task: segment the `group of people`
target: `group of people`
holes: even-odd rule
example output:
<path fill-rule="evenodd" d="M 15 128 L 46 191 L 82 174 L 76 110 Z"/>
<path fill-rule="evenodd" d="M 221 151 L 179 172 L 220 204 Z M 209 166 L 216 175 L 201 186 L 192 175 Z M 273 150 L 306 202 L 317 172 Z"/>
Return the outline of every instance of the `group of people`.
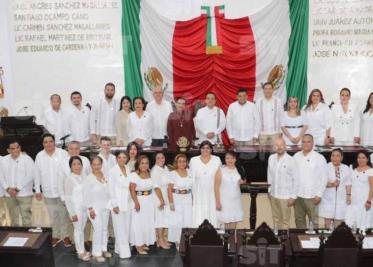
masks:
<path fill-rule="evenodd" d="M 169 249 L 172 241 L 178 247 L 183 227 L 197 227 L 207 218 L 213 226 L 236 227 L 236 223 L 243 220 L 243 211 L 241 201 L 240 185 L 245 181 L 240 168 L 236 168 L 237 156 L 234 152 L 227 152 L 224 167 L 219 157 L 212 155 L 213 146 L 208 140 L 200 143 L 200 155 L 189 160 L 185 154 L 177 154 L 171 166 L 167 166 L 165 155 L 161 152 L 155 153 L 154 166 L 150 166 L 151 159 L 144 155 L 140 155 L 141 147 L 135 142 L 128 143 L 126 151 L 120 151 L 114 156 L 111 152 L 111 139 L 107 137 L 100 137 L 100 152 L 90 160 L 80 154 L 80 142 L 74 141 L 69 143 L 66 151 L 56 147 L 54 135 L 48 133 L 43 136 L 43 150 L 38 153 L 34 162 L 27 154 L 21 151 L 21 146 L 17 140 L 11 141 L 8 146 L 8 154 L 0 159 L 0 183 L 10 215 L 11 225 L 31 226 L 31 204 L 34 193 L 37 200 L 45 202 L 53 231 L 53 247 L 62 241 L 66 247 L 71 246 L 70 236 L 73 236 L 75 246 L 79 259 L 87 261 L 93 257 L 98 262 L 104 262 L 106 257 L 112 256 L 107 247 L 109 235 L 115 237 L 115 251 L 121 259 L 131 257 L 131 246 L 135 246 L 139 254 L 147 254 L 150 245 L 156 244 L 163 249 Z M 92 228 L 92 252 L 86 252 L 84 242 L 87 238 L 85 230 L 90 224 Z M 73 234 L 69 229 L 73 224 Z"/>
<path fill-rule="evenodd" d="M 130 142 L 135 142 L 142 146 L 163 146 L 168 145 L 169 150 L 176 151 L 180 145 L 180 137 L 186 138 L 188 146 L 197 145 L 206 140 L 213 144 L 222 143 L 222 132 L 226 130 L 230 144 L 236 147 L 254 144 L 271 145 L 278 136 L 283 136 L 287 145 L 300 145 L 302 137 L 305 133 L 313 135 L 316 145 L 349 145 L 360 144 L 364 146 L 373 146 L 373 92 L 369 96 L 365 108 L 361 110 L 351 102 L 351 91 L 347 88 L 340 89 L 340 103 L 327 105 L 320 90 L 316 89 L 312 90 L 308 98 L 307 104 L 302 108 L 296 97 L 289 97 L 285 105 L 274 94 L 274 86 L 268 82 L 263 84 L 263 97 L 258 99 L 254 102 L 248 101 L 248 94 L 246 89 L 237 89 L 237 101 L 230 104 L 226 114 L 216 104 L 216 95 L 212 92 L 207 92 L 205 99 L 205 105 L 195 105 L 200 108 L 190 108 L 185 98 L 179 97 L 172 103 L 164 99 L 163 88 L 155 87 L 152 91 L 154 99 L 148 103 L 141 97 L 130 98 L 125 95 L 119 102 L 115 97 L 115 85 L 111 83 L 105 85 L 104 98 L 100 99 L 97 103 L 82 105 L 82 95 L 76 91 L 71 93 L 72 106 L 65 109 L 61 107 L 61 97 L 55 94 L 50 97 L 51 106 L 41 116 L 40 123 L 44 125 L 50 133 L 55 134 L 57 144 L 63 136 L 70 135 L 70 140 L 97 143 L 100 136 L 108 136 L 116 146 L 125 146 Z"/>
<path fill-rule="evenodd" d="M 328 164 L 323 156 L 314 150 L 314 145 L 373 145 L 373 92 L 369 96 L 365 109 L 360 112 L 349 101 L 352 93 L 345 87 L 340 92 L 340 103 L 330 106 L 325 105 L 321 90 L 316 89 L 311 92 L 306 106 L 300 110 L 297 98 L 289 97 L 284 110 L 281 100 L 273 95 L 274 89 L 270 82 L 263 85 L 263 97 L 255 103 L 248 101 L 246 89 L 237 90 L 237 101 L 231 104 L 226 115 L 216 104 L 215 93 L 206 93 L 205 106 L 196 111 L 186 108 L 186 99 L 181 97 L 175 100 L 175 108 L 163 98 L 162 87 L 154 87 L 153 92 L 154 100 L 148 103 L 141 97 L 130 98 L 125 95 L 119 103 L 115 98 L 115 84 L 107 83 L 104 90 L 105 97 L 91 106 L 82 106 L 82 95 L 78 92 L 71 93 L 72 108 L 68 111 L 61 108 L 61 99 L 59 95 L 51 95 L 51 108 L 43 112 L 42 121 L 50 133 L 43 136 L 43 150 L 38 153 L 34 162 L 27 154 L 22 152 L 20 144 L 16 139 L 8 144 L 8 154 L 0 159 L 0 196 L 4 195 L 13 225 L 31 226 L 31 204 L 34 193 L 38 201 L 44 200 L 53 230 L 53 246 L 62 241 L 67 246 L 73 245 L 69 237 L 73 236 L 78 257 L 85 262 L 94 257 L 99 263 L 112 255 L 107 249 L 108 236 L 115 237 L 115 252 L 123 259 L 131 256 L 130 246 L 135 246 L 139 254 L 147 254 L 150 245 L 156 243 L 159 248 L 170 249 L 170 242 L 179 243 L 182 227 L 198 227 L 206 218 L 215 227 L 235 228 L 238 222 L 243 220 L 240 187 L 246 177 L 239 166 L 236 152 L 230 151 L 226 152 L 223 165 L 220 158 L 212 154 L 213 145 L 221 143 L 221 133 L 226 130 L 231 144 L 236 147 L 255 144 L 274 145 L 276 151 L 268 160 L 268 173 L 269 195 L 275 227 L 289 229 L 291 210 L 294 206 L 296 227 L 305 229 L 310 222 L 317 227 L 317 216 L 323 217 L 327 226 L 343 221 L 361 228 L 373 227 L 371 204 L 373 196 L 373 171 L 369 156 L 364 150 L 357 153 L 356 164 L 352 167 L 342 164 L 343 153 L 342 149 L 334 149 Z M 185 154 L 177 154 L 171 167 L 167 165 L 165 155 L 161 152 L 155 154 L 154 167 L 149 164 L 154 160 L 139 154 L 143 146 L 167 146 L 170 151 L 178 151 L 181 136 L 188 140 L 186 146 L 199 145 L 200 155 L 189 160 Z M 100 153 L 90 160 L 80 154 L 80 144 L 88 141 L 100 146 Z M 92 228 L 92 252 L 85 251 L 84 242 L 87 238 L 86 228 Z M 301 145 L 302 150 L 293 156 L 286 153 L 287 145 Z M 68 133 L 70 140 L 66 151 L 55 146 Z M 112 144 L 128 147 L 114 156 L 111 152 Z"/>
<path fill-rule="evenodd" d="M 365 149 L 357 152 L 355 163 L 351 166 L 343 165 L 343 150 L 339 148 L 333 148 L 329 164 L 323 156 L 314 150 L 314 137 L 306 133 L 302 138 L 302 150 L 291 156 L 286 152 L 286 143 L 281 137 L 275 140 L 275 153 L 268 158 L 268 172 L 269 196 L 274 224 L 279 229 L 288 229 L 290 224 L 291 211 L 294 207 L 295 224 L 297 228 L 318 227 L 318 217 L 324 218 L 326 228 L 333 228 L 343 221 L 353 228 L 365 229 L 373 227 L 373 212 L 371 208 L 373 196 L 373 170 L 372 166 L 373 154 L 369 155 Z"/>

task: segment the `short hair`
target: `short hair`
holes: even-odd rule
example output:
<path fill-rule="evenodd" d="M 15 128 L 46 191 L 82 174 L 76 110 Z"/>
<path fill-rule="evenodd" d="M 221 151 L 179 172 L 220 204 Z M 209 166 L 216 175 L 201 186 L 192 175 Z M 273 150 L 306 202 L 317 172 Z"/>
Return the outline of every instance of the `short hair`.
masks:
<path fill-rule="evenodd" d="M 73 95 L 80 95 L 78 96 L 82 97 L 81 93 L 77 91 L 73 91 L 70 95 L 70 99 L 72 99 Z"/>
<path fill-rule="evenodd" d="M 310 137 L 313 142 L 314 140 L 314 139 L 313 135 L 306 133 L 308 134 L 304 134 L 302 139 L 306 137 Z"/>
<path fill-rule="evenodd" d="M 44 139 L 49 137 L 53 139 L 54 143 L 55 141 L 55 136 L 53 134 L 49 133 L 46 133 L 42 135 L 42 140 L 44 143 Z"/>
<path fill-rule="evenodd" d="M 111 82 L 109 82 L 105 84 L 105 88 L 109 86 L 113 87 L 115 90 L 115 84 Z"/>
<path fill-rule="evenodd" d="M 50 96 L 50 100 L 52 100 L 53 97 L 58 97 L 61 102 L 61 96 L 58 94 L 53 94 Z"/>
<path fill-rule="evenodd" d="M 150 162 L 149 157 L 146 155 L 140 155 L 137 160 L 135 164 L 135 169 L 136 173 L 140 174 L 139 173 L 139 169 L 141 161 L 144 159 L 148 160 L 148 162 Z M 147 171 L 150 173 L 150 172 L 149 168 Z"/>
<path fill-rule="evenodd" d="M 340 94 L 344 91 L 348 92 L 351 97 L 351 92 L 349 88 L 344 87 L 344 89 L 343 87 L 340 91 Z"/>
<path fill-rule="evenodd" d="M 182 96 L 178 97 L 175 99 L 176 104 L 179 100 L 183 100 L 186 101 L 186 99 Z"/>
<path fill-rule="evenodd" d="M 136 100 L 140 100 L 142 103 L 144 107 L 143 108 L 144 111 L 146 107 L 146 102 L 144 98 L 140 96 L 136 96 L 135 98 L 134 96 L 133 103 L 133 108 L 135 106 L 135 102 Z"/>
<path fill-rule="evenodd" d="M 211 151 L 213 148 L 213 146 L 211 142 L 207 140 L 203 140 L 205 141 L 202 141 L 199 147 L 199 151 L 201 152 L 202 147 L 206 145 L 210 147 Z"/>
<path fill-rule="evenodd" d="M 19 141 L 16 139 L 11 139 L 7 142 L 7 146 L 9 149 L 10 145 L 15 144 L 19 144 L 17 145 L 21 146 Z"/>
<path fill-rule="evenodd" d="M 243 88 L 239 88 L 236 93 L 237 95 L 241 93 L 246 93 L 247 95 L 247 92 L 248 94 L 247 89 Z"/>
<path fill-rule="evenodd" d="M 80 146 L 80 142 L 75 140 L 71 141 L 68 145 L 68 147 L 71 145 L 76 145 Z"/>
<path fill-rule="evenodd" d="M 262 84 L 262 86 L 263 90 L 265 86 L 269 85 L 273 88 L 274 88 L 273 84 L 271 84 L 273 83 L 268 81 L 266 82 Z"/>
<path fill-rule="evenodd" d="M 213 92 L 212 91 L 208 91 L 205 96 L 206 97 L 209 95 L 213 95 L 214 97 L 215 98 L 216 98 L 216 94 Z"/>
<path fill-rule="evenodd" d="M 122 105 L 125 100 L 127 100 L 130 104 L 130 110 L 133 110 L 132 105 L 132 101 L 130 97 L 128 96 L 123 96 L 120 101 L 120 106 L 119 110 L 122 110 Z"/>
<path fill-rule="evenodd" d="M 229 155 L 237 159 L 237 153 L 232 150 L 228 150 L 225 154 L 225 156 Z"/>
<path fill-rule="evenodd" d="M 335 148 L 333 149 L 332 149 L 331 153 L 332 155 L 335 151 L 336 152 L 340 153 L 343 158 L 343 150 L 340 148 Z"/>
<path fill-rule="evenodd" d="M 111 139 L 110 138 L 106 136 L 102 136 L 100 139 L 100 143 L 102 143 L 102 141 L 107 141 L 111 142 Z"/>
<path fill-rule="evenodd" d="M 76 160 L 78 160 L 83 167 L 83 163 L 80 157 L 78 156 L 73 156 L 71 157 L 70 157 L 69 161 L 69 165 L 70 169 L 71 169 L 73 161 Z"/>

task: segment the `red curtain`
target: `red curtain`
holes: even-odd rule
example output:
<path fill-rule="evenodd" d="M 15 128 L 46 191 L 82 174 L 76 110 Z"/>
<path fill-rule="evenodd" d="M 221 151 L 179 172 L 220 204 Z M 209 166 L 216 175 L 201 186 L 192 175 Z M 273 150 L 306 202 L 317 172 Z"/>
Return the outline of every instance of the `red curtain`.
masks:
<path fill-rule="evenodd" d="M 223 50 L 223 54 L 207 55 L 206 52 L 207 17 L 203 15 L 195 19 L 188 21 L 176 23 L 173 39 L 173 66 L 174 98 L 182 96 L 189 101 L 201 100 L 205 98 L 205 94 L 209 91 L 215 92 L 217 99 L 217 105 L 227 112 L 229 104 L 236 100 L 236 92 L 238 88 L 246 88 L 248 91 L 249 99 L 252 100 L 254 96 L 256 80 L 256 55 L 254 38 L 248 17 L 237 19 L 233 19 L 217 18 L 220 28 L 220 34 Z M 225 136 L 224 143 L 227 144 L 227 137 Z"/>

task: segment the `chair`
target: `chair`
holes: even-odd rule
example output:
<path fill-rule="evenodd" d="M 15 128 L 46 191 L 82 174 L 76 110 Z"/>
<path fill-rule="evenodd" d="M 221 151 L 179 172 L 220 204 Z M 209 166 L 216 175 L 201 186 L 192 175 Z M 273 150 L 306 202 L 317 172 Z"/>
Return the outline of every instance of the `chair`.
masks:
<path fill-rule="evenodd" d="M 248 240 L 246 244 L 241 246 L 238 253 L 238 262 L 239 266 L 248 266 L 255 267 L 253 266 L 270 267 L 280 267 L 284 266 L 284 250 L 283 246 L 276 237 L 273 232 L 264 221 L 255 231 L 253 235 L 250 240 Z"/>
<path fill-rule="evenodd" d="M 359 262 L 359 256 L 361 249 L 362 244 L 362 240 L 357 241 L 355 236 L 352 233 L 350 228 L 343 222 L 334 230 L 329 238 L 325 242 L 325 239 L 322 235 L 321 240 L 320 250 L 319 250 L 321 266 L 324 267 L 357 267 Z"/>
<path fill-rule="evenodd" d="M 227 266 L 228 260 L 228 241 L 227 243 L 228 237 L 226 234 L 223 241 L 221 237 L 220 237 L 214 227 L 206 219 L 199 227 L 193 235 L 185 237 L 186 258 L 185 262 L 187 266 L 196 267 L 222 267 Z"/>

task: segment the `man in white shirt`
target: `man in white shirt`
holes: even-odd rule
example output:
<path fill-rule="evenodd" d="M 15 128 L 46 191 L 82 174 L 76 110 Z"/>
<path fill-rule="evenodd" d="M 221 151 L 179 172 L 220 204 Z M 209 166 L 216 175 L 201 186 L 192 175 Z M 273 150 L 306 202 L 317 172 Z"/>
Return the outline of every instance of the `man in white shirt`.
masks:
<path fill-rule="evenodd" d="M 146 107 L 146 111 L 150 113 L 153 119 L 152 132 L 152 141 L 151 146 L 163 146 L 167 141 L 166 136 L 167 138 L 167 122 L 169 114 L 173 111 L 171 103 L 164 99 L 164 94 L 163 90 L 161 86 L 156 86 L 152 91 L 154 99 L 148 103 Z"/>
<path fill-rule="evenodd" d="M 2 174 L 0 177 L 1 186 L 5 189 L 5 202 L 8 208 L 12 226 L 31 226 L 31 206 L 32 202 L 35 168 L 33 160 L 26 154 L 21 152 L 21 148 L 17 140 L 9 142 L 8 151 L 9 154 L 2 159 L 0 166 L 2 170 Z M 22 221 L 21 225 L 19 222 L 20 214 Z"/>
<path fill-rule="evenodd" d="M 67 117 L 67 133 L 70 134 L 69 140 L 74 140 L 80 142 L 88 142 L 90 139 L 90 109 L 86 106 L 82 106 L 82 96 L 80 92 L 76 91 L 72 92 L 70 97 L 72 104 L 71 108 L 69 110 Z"/>
<path fill-rule="evenodd" d="M 275 140 L 275 149 L 276 153 L 271 155 L 268 160 L 268 166 L 267 177 L 269 186 L 270 186 L 268 191 L 271 205 L 274 224 L 279 229 L 288 229 L 290 225 L 291 208 L 294 204 L 296 197 L 297 199 L 298 179 L 299 173 L 294 158 L 287 154 L 286 149 L 286 144 L 283 138 L 279 138 Z"/>
<path fill-rule="evenodd" d="M 56 143 L 58 144 L 62 143 L 61 138 L 65 136 L 67 132 L 66 123 L 66 112 L 61 107 L 61 99 L 60 95 L 56 94 L 52 94 L 50 98 L 50 104 L 51 106 L 47 109 L 45 110 L 41 117 L 41 121 L 40 124 L 44 125 L 44 126 L 49 132 L 55 136 Z"/>
<path fill-rule="evenodd" d="M 108 177 L 110 169 L 114 167 L 116 164 L 116 160 L 115 156 L 111 153 L 111 142 L 110 138 L 104 136 L 100 138 L 100 151 L 98 155 L 103 161 L 102 169 L 103 173 L 107 180 L 108 179 L 110 178 Z"/>
<path fill-rule="evenodd" d="M 71 222 L 68 216 L 67 211 L 61 199 L 63 196 L 63 176 L 62 165 L 68 156 L 66 151 L 56 147 L 54 136 L 50 134 L 44 134 L 42 139 L 44 149 L 37 154 L 35 162 L 36 168 L 35 187 L 36 195 L 36 199 L 40 201 L 44 198 L 47 208 L 52 228 L 53 228 L 53 237 L 52 242 L 54 247 L 63 240 L 65 246 L 68 247 L 72 245 L 69 235 L 68 229 Z"/>
<path fill-rule="evenodd" d="M 216 95 L 212 92 L 207 92 L 205 102 L 206 106 L 198 110 L 198 111 L 194 120 L 196 131 L 196 137 L 198 138 L 197 143 L 199 144 L 204 141 L 207 140 L 213 144 L 221 144 L 222 142 L 221 136 L 221 132 L 225 129 L 226 121 L 225 115 L 222 109 L 215 106 L 216 102 Z"/>
<path fill-rule="evenodd" d="M 294 156 L 294 159 L 297 165 L 299 171 L 298 182 L 298 189 L 297 198 L 294 205 L 296 227 L 304 230 L 307 226 L 306 215 L 308 218 L 309 222 L 312 222 L 314 227 L 318 227 L 318 206 L 320 202 L 328 181 L 327 174 L 327 163 L 324 157 L 313 150 L 314 144 L 313 136 L 309 134 L 305 134 L 302 139 L 302 151 L 297 152 Z"/>
<path fill-rule="evenodd" d="M 114 98 L 115 92 L 115 85 L 112 83 L 106 83 L 104 91 L 105 97 L 97 103 L 93 104 L 92 109 L 90 115 L 90 129 L 92 136 L 92 143 L 96 144 L 100 137 L 101 136 L 108 136 L 114 144 L 115 142 L 116 129 L 115 124 L 115 118 L 116 114 L 119 110 L 119 101 Z"/>
<path fill-rule="evenodd" d="M 82 169 L 82 174 L 83 176 L 87 176 L 91 173 L 91 169 L 90 162 L 88 158 L 80 155 L 80 143 L 77 141 L 71 141 L 68 145 L 67 149 L 68 155 L 68 156 L 64 161 L 62 164 L 64 179 L 70 175 L 71 174 L 71 170 L 69 166 L 69 161 L 71 157 L 76 156 L 80 157 L 80 160 L 81 158 L 83 164 Z"/>
<path fill-rule="evenodd" d="M 247 89 L 239 89 L 237 92 L 237 101 L 230 104 L 227 113 L 227 118 L 226 116 L 227 123 L 226 127 L 230 142 L 230 143 L 236 147 L 243 146 L 251 145 L 256 143 L 259 133 L 259 115 L 256 106 L 252 103 L 247 100 Z"/>
<path fill-rule="evenodd" d="M 273 145 L 275 139 L 281 136 L 281 128 L 280 130 L 281 123 L 280 119 L 282 114 L 284 110 L 283 105 L 280 99 L 273 95 L 274 91 L 274 88 L 271 82 L 267 82 L 263 84 L 263 91 L 264 97 L 259 99 L 256 104 L 257 108 L 259 112 L 260 126 L 259 124 L 260 129 L 259 142 L 262 145 Z"/>

